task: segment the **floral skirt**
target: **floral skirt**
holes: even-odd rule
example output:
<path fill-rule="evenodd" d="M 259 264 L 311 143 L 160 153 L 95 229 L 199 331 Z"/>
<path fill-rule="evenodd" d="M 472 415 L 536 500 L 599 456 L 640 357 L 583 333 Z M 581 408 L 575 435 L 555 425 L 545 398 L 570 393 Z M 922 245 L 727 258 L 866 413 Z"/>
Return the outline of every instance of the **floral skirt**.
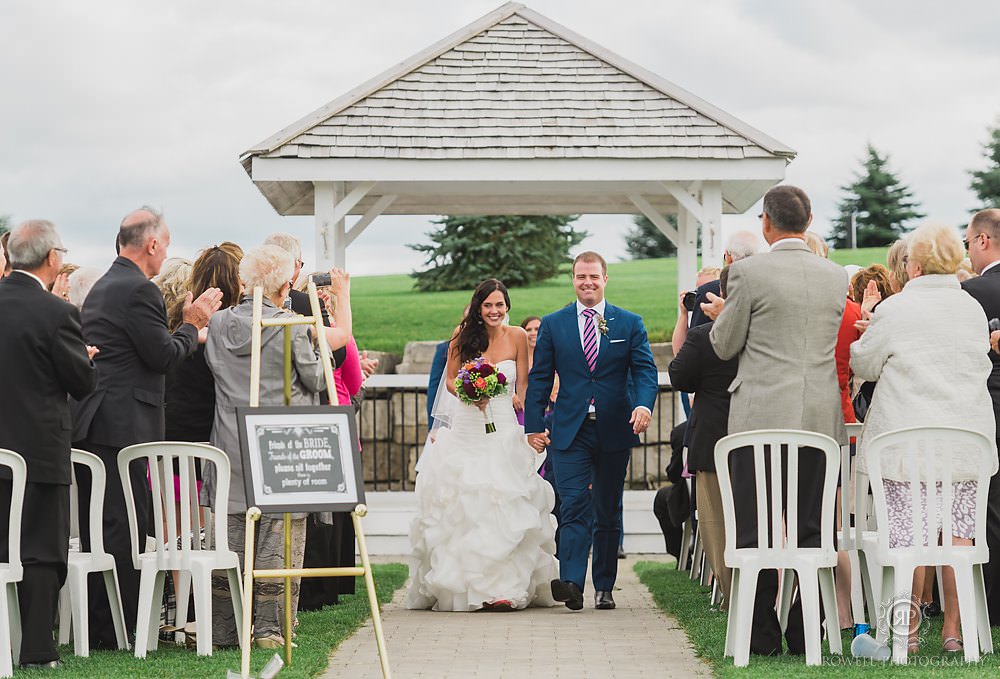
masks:
<path fill-rule="evenodd" d="M 884 484 L 889 523 L 889 547 L 913 547 L 913 536 L 910 483 L 885 479 Z M 963 481 L 952 483 L 952 532 L 954 537 L 972 539 L 975 534 L 976 493 L 977 481 Z M 928 508 L 926 484 L 922 482 L 920 497 L 921 507 L 919 513 L 922 518 L 922 545 L 928 545 Z M 941 507 L 942 495 L 936 495 L 938 505 L 936 513 L 941 524 Z M 938 536 L 934 536 L 933 544 L 937 544 Z M 936 485 L 940 493 L 941 482 Z"/>

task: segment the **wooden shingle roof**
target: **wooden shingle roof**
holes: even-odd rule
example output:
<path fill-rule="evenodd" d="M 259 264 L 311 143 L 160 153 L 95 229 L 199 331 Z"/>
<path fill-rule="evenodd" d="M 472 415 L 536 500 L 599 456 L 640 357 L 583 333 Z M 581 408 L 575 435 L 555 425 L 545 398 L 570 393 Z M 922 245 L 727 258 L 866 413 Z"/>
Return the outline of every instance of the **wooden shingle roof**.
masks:
<path fill-rule="evenodd" d="M 794 158 L 795 151 L 671 83 L 614 54 L 520 4 L 509 3 L 417 55 L 332 102 L 247 151 L 241 160 L 250 173 L 252 158 L 409 159 L 713 159 Z"/>

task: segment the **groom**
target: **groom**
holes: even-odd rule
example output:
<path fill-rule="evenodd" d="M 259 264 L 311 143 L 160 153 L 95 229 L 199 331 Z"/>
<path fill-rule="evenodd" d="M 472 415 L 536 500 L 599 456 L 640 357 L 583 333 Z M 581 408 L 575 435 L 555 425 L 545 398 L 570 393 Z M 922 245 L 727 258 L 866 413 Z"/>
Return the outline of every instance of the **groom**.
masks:
<path fill-rule="evenodd" d="M 572 610 L 581 610 L 588 555 L 593 540 L 593 577 L 596 609 L 614 609 L 612 590 L 617 576 L 618 514 L 631 447 L 639 444 L 638 435 L 647 429 L 657 392 L 657 371 L 640 316 L 605 302 L 604 291 L 607 279 L 606 261 L 596 252 L 583 252 L 573 262 L 573 283 L 578 301 L 543 318 L 539 330 L 525 402 L 525 428 L 529 444 L 539 452 L 549 446 L 560 500 L 561 524 L 559 541 L 560 579 L 552 581 L 552 596 Z M 550 432 L 542 425 L 556 373 L 561 381 Z"/>

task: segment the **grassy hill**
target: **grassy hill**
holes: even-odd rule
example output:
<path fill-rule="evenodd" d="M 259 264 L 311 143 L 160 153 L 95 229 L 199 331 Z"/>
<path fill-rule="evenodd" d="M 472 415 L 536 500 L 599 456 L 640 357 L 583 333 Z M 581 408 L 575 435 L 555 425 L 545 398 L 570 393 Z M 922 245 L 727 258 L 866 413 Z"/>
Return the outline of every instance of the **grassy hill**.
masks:
<path fill-rule="evenodd" d="M 447 337 L 460 320 L 461 313 L 471 296 L 471 291 L 429 293 L 413 290 L 413 279 L 406 275 L 359 277 L 352 279 L 352 287 L 355 333 L 359 348 L 386 351 L 401 354 L 407 342 L 419 340 L 441 340 Z M 669 341 L 677 316 L 676 258 L 610 263 L 606 296 L 612 303 L 629 309 L 643 316 L 651 341 Z M 511 323 L 517 323 L 528 315 L 543 316 L 573 301 L 574 293 L 567 273 L 535 286 L 511 289 Z M 885 261 L 885 248 L 833 251 L 830 258 L 838 263 L 865 265 Z"/>

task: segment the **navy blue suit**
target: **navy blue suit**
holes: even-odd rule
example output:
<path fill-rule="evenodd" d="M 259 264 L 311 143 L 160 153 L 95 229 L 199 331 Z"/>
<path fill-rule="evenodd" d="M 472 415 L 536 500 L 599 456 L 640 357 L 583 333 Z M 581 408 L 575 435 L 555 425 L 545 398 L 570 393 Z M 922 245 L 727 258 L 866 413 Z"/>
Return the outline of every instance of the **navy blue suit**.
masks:
<path fill-rule="evenodd" d="M 634 408 L 641 405 L 652 411 L 657 393 L 657 371 L 641 317 L 608 303 L 605 310 L 606 333 L 601 335 L 595 369 L 592 375 L 582 350 L 576 302 L 541 319 L 525 401 L 525 432 L 534 434 L 545 430 L 543 418 L 556 373 L 561 385 L 552 418 L 549 450 L 555 468 L 562 520 L 559 540 L 560 578 L 584 588 L 588 554 L 593 541 L 593 582 L 597 591 L 611 591 L 617 574 L 617 552 L 620 532 L 618 514 L 630 449 L 640 442 L 629 421 Z M 591 401 L 596 409 L 596 421 L 586 418 Z"/>

